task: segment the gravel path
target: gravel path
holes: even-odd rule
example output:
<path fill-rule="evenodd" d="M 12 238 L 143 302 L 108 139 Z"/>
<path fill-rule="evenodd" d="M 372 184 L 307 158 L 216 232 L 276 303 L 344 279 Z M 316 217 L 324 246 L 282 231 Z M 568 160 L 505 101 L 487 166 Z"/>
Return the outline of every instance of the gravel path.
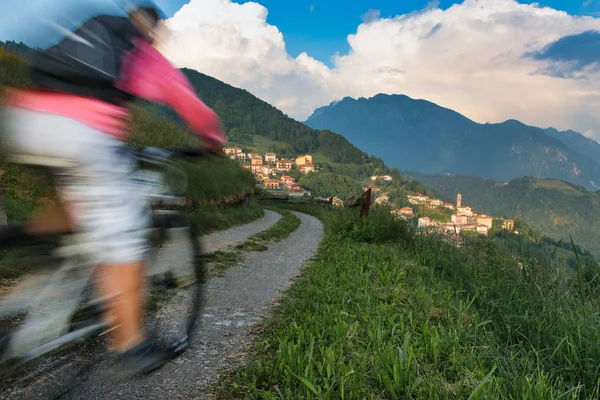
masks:
<path fill-rule="evenodd" d="M 208 253 L 220 250 L 227 250 L 228 246 L 232 244 L 244 243 L 250 236 L 268 229 L 278 221 L 281 217 L 281 215 L 275 212 L 269 210 L 265 210 L 265 214 L 263 218 L 248 224 L 227 229 L 222 231 L 218 231 L 203 237 L 204 252 Z"/>
<path fill-rule="evenodd" d="M 300 227 L 285 240 L 268 245 L 268 251 L 247 253 L 240 265 L 229 269 L 224 277 L 211 278 L 207 284 L 207 301 L 199 329 L 186 353 L 147 377 L 140 377 L 124 381 L 111 374 L 108 362 L 101 363 L 67 395 L 62 398 L 71 399 L 209 399 L 210 395 L 206 393 L 209 385 L 215 382 L 223 368 L 231 368 L 243 364 L 245 357 L 243 352 L 251 337 L 252 326 L 266 316 L 271 305 L 277 300 L 293 278 L 299 274 L 303 265 L 313 256 L 323 235 L 322 225 L 318 219 L 301 213 L 295 213 L 302 221 Z M 226 249 L 229 244 L 244 240 L 255 232 L 247 233 L 253 228 L 245 227 L 233 228 L 231 237 L 222 232 L 210 236 L 211 246 L 208 251 Z M 265 223 L 268 229 L 267 219 L 277 220 L 280 215 L 267 211 L 264 219 L 253 224 Z"/>

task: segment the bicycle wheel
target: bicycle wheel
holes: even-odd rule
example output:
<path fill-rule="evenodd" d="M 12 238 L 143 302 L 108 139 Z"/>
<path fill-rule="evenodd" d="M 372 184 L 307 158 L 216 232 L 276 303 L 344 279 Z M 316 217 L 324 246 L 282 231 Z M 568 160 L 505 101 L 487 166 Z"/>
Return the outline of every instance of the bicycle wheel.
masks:
<path fill-rule="evenodd" d="M 25 399 L 42 398 L 54 398 L 68 392 L 81 374 L 96 361 L 100 341 L 89 340 L 105 329 L 96 305 L 88 306 L 88 300 L 75 295 L 84 281 L 70 274 L 94 269 L 79 264 L 75 258 L 64 258 L 53 254 L 54 246 L 43 245 L 35 251 L 36 245 L 25 241 L 21 243 L 18 234 L 12 238 L 7 236 L 6 241 L 12 243 L 11 250 L 3 250 L 2 263 L 26 268 L 29 272 L 18 285 L 0 297 L 0 390 L 5 398 Z M 48 321 L 55 321 L 58 325 L 49 329 Z M 67 303 L 72 304 L 72 310 L 63 308 Z M 30 257 L 31 253 L 36 253 L 36 257 Z"/>
<path fill-rule="evenodd" d="M 151 252 L 148 262 L 148 289 L 145 313 L 145 325 L 150 336 L 160 345 L 170 350 L 175 355 L 186 349 L 195 327 L 204 299 L 203 284 L 205 273 L 200 243 L 195 226 L 183 214 L 153 214 L 154 228 L 151 237 Z"/>

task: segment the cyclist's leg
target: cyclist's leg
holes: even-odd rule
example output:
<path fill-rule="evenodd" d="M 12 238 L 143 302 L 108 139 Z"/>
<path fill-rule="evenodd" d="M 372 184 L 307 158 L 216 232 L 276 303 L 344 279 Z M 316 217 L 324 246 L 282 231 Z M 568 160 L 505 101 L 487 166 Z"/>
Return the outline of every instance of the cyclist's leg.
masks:
<path fill-rule="evenodd" d="M 9 151 L 74 160 L 75 164 L 70 168 L 63 168 L 59 178 L 61 194 L 70 207 L 75 207 L 75 220 L 80 231 L 87 235 L 95 261 L 102 265 L 100 275 L 104 277 L 98 286 L 102 294 L 115 298 L 109 305 L 109 315 L 114 318 L 115 325 L 112 331 L 116 349 L 132 356 L 133 362 L 142 368 L 155 365 L 160 357 L 154 352 L 147 351 L 147 346 L 141 346 L 146 336 L 141 325 L 141 289 L 143 265 L 149 247 L 144 230 L 149 224 L 149 216 L 145 211 L 145 197 L 129 180 L 131 161 L 124 152 L 121 142 L 80 122 L 59 116 L 14 109 L 9 114 Z"/>

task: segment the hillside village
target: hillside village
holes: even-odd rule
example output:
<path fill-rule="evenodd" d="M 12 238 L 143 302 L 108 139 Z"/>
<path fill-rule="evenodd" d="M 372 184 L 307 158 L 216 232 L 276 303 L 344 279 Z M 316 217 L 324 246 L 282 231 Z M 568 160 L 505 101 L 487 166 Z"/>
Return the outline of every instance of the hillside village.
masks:
<path fill-rule="evenodd" d="M 471 231 L 487 236 L 489 232 L 492 228 L 495 220 L 499 221 L 502 228 L 512 232 L 514 229 L 514 220 L 509 219 L 497 218 L 483 214 L 479 215 L 469 207 L 462 204 L 462 194 L 457 194 L 456 206 L 450 203 L 444 203 L 442 200 L 420 195 L 411 195 L 407 196 L 408 202 L 418 208 L 429 210 L 439 209 L 451 211 L 450 222 L 442 222 L 426 216 L 422 216 L 417 219 L 418 229 L 434 231 L 458 235 L 462 232 Z M 390 211 L 397 218 L 409 219 L 415 217 L 415 210 L 411 207 L 406 207 Z"/>
<path fill-rule="evenodd" d="M 420 230 L 435 231 L 459 236 L 462 232 L 472 231 L 487 236 L 494 224 L 494 220 L 500 221 L 502 228 L 510 231 L 514 231 L 514 220 L 497 218 L 483 214 L 479 215 L 469 207 L 462 204 L 462 195 L 458 194 L 456 204 L 444 203 L 442 200 L 423 195 L 407 195 L 407 201 L 414 207 L 405 207 L 389 211 L 394 217 L 405 219 L 413 219 L 418 214 L 426 214 L 428 210 L 442 210 L 444 215 L 449 215 L 451 221 L 447 222 L 440 221 L 433 216 L 418 216 L 417 225 Z M 278 158 L 276 153 L 270 152 L 263 154 L 252 152 L 244 153 L 241 147 L 226 147 L 223 151 L 229 157 L 240 162 L 244 168 L 248 169 L 253 173 L 258 185 L 267 190 L 283 190 L 292 196 L 311 196 L 309 192 L 298 183 L 295 178 L 289 175 L 290 171 L 296 170 L 303 174 L 316 172 L 312 156 L 307 154 L 298 156 L 294 159 Z M 389 200 L 376 185 L 361 185 L 363 190 L 371 189 L 373 193 L 372 201 L 376 205 L 389 205 Z M 369 178 L 374 184 L 378 181 L 391 182 L 394 178 L 390 175 L 374 175 Z M 338 206 L 343 205 L 343 201 L 334 196 L 333 203 Z"/>
<path fill-rule="evenodd" d="M 270 190 L 285 190 L 292 196 L 299 196 L 310 195 L 310 193 L 297 183 L 296 179 L 288 175 L 291 170 L 298 170 L 300 173 L 305 174 L 316 171 L 312 156 L 307 154 L 298 156 L 293 160 L 289 159 L 278 159 L 277 154 L 273 152 L 263 154 L 250 152 L 245 154 L 242 148 L 238 147 L 227 147 L 223 149 L 224 153 L 232 159 L 240 161 L 244 168 L 251 170 L 258 184 L 265 189 Z"/>

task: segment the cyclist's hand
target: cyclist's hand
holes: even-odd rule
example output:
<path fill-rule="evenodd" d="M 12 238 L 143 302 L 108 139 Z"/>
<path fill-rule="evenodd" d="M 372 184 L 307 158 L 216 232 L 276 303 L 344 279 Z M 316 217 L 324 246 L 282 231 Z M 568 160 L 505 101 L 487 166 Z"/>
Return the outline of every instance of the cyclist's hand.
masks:
<path fill-rule="evenodd" d="M 226 142 L 226 137 L 224 133 L 220 131 L 207 135 L 205 138 L 205 145 L 208 151 L 215 153 L 221 153 Z"/>

